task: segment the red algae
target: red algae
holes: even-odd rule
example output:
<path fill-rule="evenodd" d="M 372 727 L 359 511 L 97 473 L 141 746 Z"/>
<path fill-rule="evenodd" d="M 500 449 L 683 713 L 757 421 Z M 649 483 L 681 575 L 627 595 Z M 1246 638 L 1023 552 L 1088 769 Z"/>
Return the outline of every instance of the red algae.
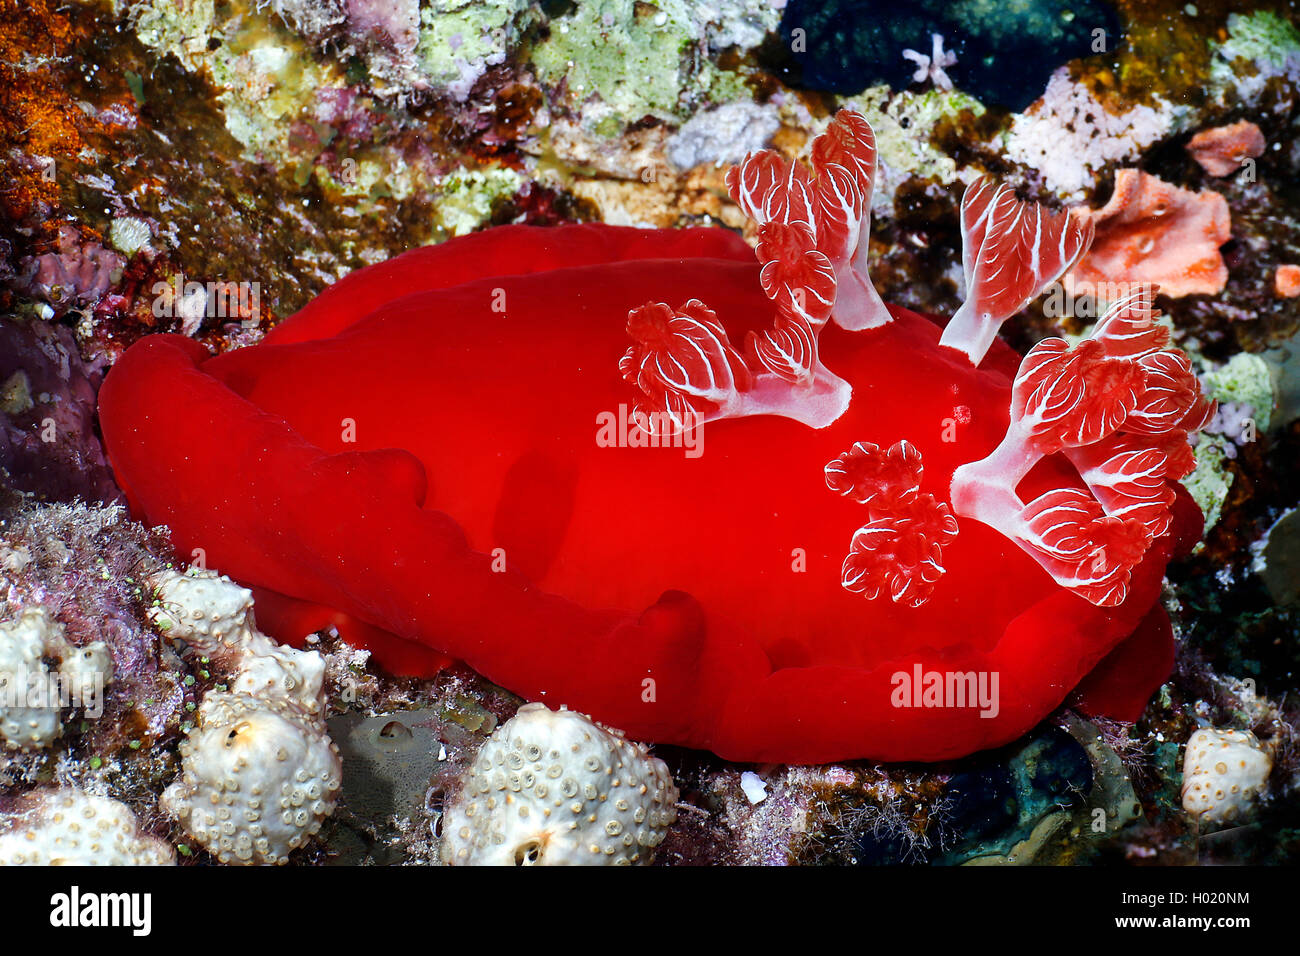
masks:
<path fill-rule="evenodd" d="M 1246 161 L 1261 156 L 1267 144 L 1259 127 L 1250 121 L 1245 120 L 1227 126 L 1210 128 L 1199 132 L 1187 144 L 1187 150 L 1209 175 L 1219 177 L 1228 176 L 1241 171 Z"/>
<path fill-rule="evenodd" d="M 1095 289 L 1111 284 L 1156 284 L 1170 297 L 1222 292 L 1229 274 L 1219 249 L 1232 238 L 1228 206 L 1222 195 L 1210 190 L 1194 192 L 1170 184 L 1138 169 L 1120 169 L 1117 174 L 1112 198 L 1101 209 L 1081 211 L 1081 218 L 1094 224 L 1097 237 L 1090 251 L 1066 277 L 1072 288 Z"/>

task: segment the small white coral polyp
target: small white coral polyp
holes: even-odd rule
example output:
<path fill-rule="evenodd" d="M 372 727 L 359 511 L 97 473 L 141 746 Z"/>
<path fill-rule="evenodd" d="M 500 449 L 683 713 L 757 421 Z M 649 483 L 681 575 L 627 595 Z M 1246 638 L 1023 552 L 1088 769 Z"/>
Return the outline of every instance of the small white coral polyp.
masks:
<path fill-rule="evenodd" d="M 316 834 L 335 806 L 341 783 L 341 762 L 324 722 L 323 660 L 317 652 L 303 652 L 279 645 L 255 629 L 251 592 L 209 572 L 190 574 L 167 572 L 155 582 L 161 603 L 154 616 L 170 640 L 182 639 L 194 650 L 230 671 L 229 690 L 208 692 L 198 710 L 196 727 L 181 744 L 183 775 L 164 792 L 160 805 L 223 864 L 279 864 Z"/>
<path fill-rule="evenodd" d="M 1252 732 L 1203 728 L 1193 733 L 1186 746 L 1182 795 L 1184 809 L 1203 824 L 1220 824 L 1244 821 L 1265 789 L 1272 769 L 1272 759 Z"/>
<path fill-rule="evenodd" d="M 526 704 L 484 743 L 443 821 L 442 861 L 451 865 L 646 865 L 676 818 L 677 789 L 663 761 L 650 756 L 644 744 L 631 742 L 571 710 L 552 711 L 540 703 Z"/>
<path fill-rule="evenodd" d="M 109 865 L 172 865 L 175 861 L 174 851 L 166 841 L 139 832 L 136 817 L 126 805 L 110 798 L 87 794 L 71 788 L 30 792 L 21 796 L 12 810 L 0 815 L 0 866 L 21 865 L 53 866 L 58 865 Z"/>

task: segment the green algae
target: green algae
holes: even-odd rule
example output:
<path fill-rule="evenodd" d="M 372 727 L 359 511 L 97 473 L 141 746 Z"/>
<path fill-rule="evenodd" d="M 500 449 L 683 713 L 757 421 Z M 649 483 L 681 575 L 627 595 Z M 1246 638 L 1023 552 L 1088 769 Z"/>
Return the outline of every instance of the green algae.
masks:
<path fill-rule="evenodd" d="M 409 199 L 416 195 L 419 185 L 413 170 L 402 161 L 379 150 L 369 150 L 352 153 L 333 168 L 320 163 L 312 165 L 312 173 L 324 192 L 336 201 L 357 200 L 374 200 L 382 198 Z"/>
<path fill-rule="evenodd" d="M 1257 355 L 1243 352 L 1232 356 L 1225 364 L 1206 373 L 1204 379 L 1206 395 L 1222 403 L 1232 402 L 1248 405 L 1254 410 L 1254 420 L 1257 431 L 1263 433 L 1270 428 L 1274 397 L 1271 372 L 1267 363 Z"/>
<path fill-rule="evenodd" d="M 187 72 L 202 75 L 216 87 L 227 130 L 244 148 L 244 158 L 292 163 L 292 125 L 302 119 L 322 89 L 345 86 L 346 76 L 336 64 L 318 59 L 303 39 L 272 19 L 241 7 L 223 8 L 219 17 L 212 0 L 202 0 L 181 6 L 161 0 L 154 0 L 131 11 L 136 35 L 144 45 L 161 56 L 173 56 Z"/>
<path fill-rule="evenodd" d="M 177 3 L 172 0 L 147 0 L 147 2 L 129 7 L 136 34 L 144 45 L 164 55 L 173 55 L 186 70 L 195 70 L 206 56 L 215 21 L 215 0 L 190 0 L 184 3 Z M 116 0 L 116 13 L 129 6 L 121 0 Z"/>
<path fill-rule="evenodd" d="M 254 19 L 227 33 L 226 40 L 211 53 L 209 63 L 211 80 L 221 90 L 217 97 L 224 110 L 227 130 L 244 146 L 247 158 L 281 158 L 292 152 L 291 136 L 293 123 L 303 118 L 321 90 L 345 85 L 343 76 L 333 64 L 319 64 L 299 38 L 263 19 Z"/>
<path fill-rule="evenodd" d="M 438 198 L 436 203 L 437 219 L 442 229 L 451 236 L 462 236 L 481 226 L 490 217 L 494 204 L 515 194 L 523 183 L 523 177 L 515 171 L 501 167 L 483 169 L 458 170 L 445 177 L 437 188 Z"/>
<path fill-rule="evenodd" d="M 1218 441 L 1205 434 L 1198 434 L 1193 441 L 1193 450 L 1196 457 L 1196 468 L 1183 482 L 1184 486 L 1200 508 L 1204 516 L 1206 533 L 1217 524 L 1235 476 L 1229 469 L 1229 460 Z"/>
<path fill-rule="evenodd" d="M 1227 21 L 1227 39 L 1217 46 L 1210 70 L 1209 88 L 1220 98 L 1230 91 L 1245 101 L 1255 100 L 1271 76 L 1283 76 L 1293 83 L 1300 83 L 1300 32 L 1294 24 L 1267 10 L 1248 14 L 1232 14 Z"/>
<path fill-rule="evenodd" d="M 895 93 L 886 85 L 879 85 L 844 100 L 843 105 L 856 108 L 863 112 L 875 131 L 878 154 L 895 186 L 900 177 L 914 176 L 948 185 L 957 179 L 958 163 L 932 142 L 932 136 L 941 121 L 966 113 L 978 118 L 986 112 L 985 107 L 975 98 L 957 90 L 945 91 L 929 89 L 919 93 L 907 90 Z M 878 189 L 873 198 L 873 212 L 886 213 L 892 206 L 892 197 L 887 189 Z"/>
<path fill-rule="evenodd" d="M 704 99 L 709 104 L 719 104 L 738 101 L 749 102 L 753 100 L 754 92 L 750 85 L 755 81 L 749 71 L 725 69 L 710 61 L 706 61 L 701 64 L 698 76 L 698 82 Z"/>
<path fill-rule="evenodd" d="M 1252 418 L 1248 421 L 1230 423 L 1235 432 L 1226 436 L 1204 433 L 1194 436 L 1193 447 L 1197 461 L 1196 468 L 1183 483 L 1203 512 L 1207 532 L 1217 524 L 1234 481 L 1226 446 L 1227 442 L 1254 441 L 1270 428 L 1274 403 L 1272 378 L 1268 364 L 1258 356 L 1243 352 L 1231 357 L 1227 362 L 1203 373 L 1205 395 L 1221 403 L 1235 403 L 1249 406 Z"/>
<path fill-rule="evenodd" d="M 620 125 L 637 121 L 648 115 L 666 119 L 680 119 L 689 103 L 683 92 L 698 82 L 697 52 L 700 42 L 699 29 L 688 4 L 679 0 L 628 3 L 623 0 L 588 0 L 564 15 L 550 20 L 549 35 L 534 46 L 530 59 L 541 80 L 553 88 L 563 86 L 576 107 L 595 95 L 607 110 L 584 110 L 584 120 L 590 129 L 612 114 Z"/>
<path fill-rule="evenodd" d="M 1229 39 L 1220 46 L 1221 54 L 1229 60 L 1241 57 L 1254 62 L 1257 66 L 1274 69 L 1284 69 L 1293 57 L 1300 53 L 1300 28 L 1270 11 L 1262 10 L 1247 15 L 1234 14 L 1228 18 Z"/>
<path fill-rule="evenodd" d="M 299 188 L 313 183 L 334 201 L 359 202 L 364 211 L 380 200 L 407 201 L 424 195 L 435 201 L 435 213 L 427 222 L 429 237 L 464 235 L 488 221 L 494 203 L 514 193 L 523 181 L 521 175 L 502 168 L 461 169 L 442 175 L 405 161 L 401 151 L 378 143 L 347 143 L 337 161 L 320 161 L 338 135 L 335 129 L 313 118 L 322 91 L 346 89 L 350 74 L 337 63 L 317 56 L 305 41 L 275 20 L 240 7 L 232 8 L 223 22 L 215 23 L 214 14 L 178 19 L 152 7 L 136 24 L 142 42 L 161 53 L 175 53 L 179 34 L 185 29 L 201 29 L 204 40 L 202 52 L 185 48 L 177 59 L 186 70 L 204 77 L 213 85 L 226 130 L 242 146 L 241 158 L 283 168 Z M 529 4 L 521 0 L 493 3 L 450 0 L 423 8 L 417 54 L 420 69 L 438 86 L 473 81 L 488 63 L 498 63 L 528 21 Z M 396 127 L 404 121 L 400 109 L 393 117 Z"/>
<path fill-rule="evenodd" d="M 507 52 L 516 45 L 522 33 L 534 20 L 534 6 L 526 0 L 437 0 L 421 7 L 419 38 L 416 51 L 418 68 L 434 85 L 458 88 L 458 92 L 466 91 L 486 66 L 502 62 Z"/>

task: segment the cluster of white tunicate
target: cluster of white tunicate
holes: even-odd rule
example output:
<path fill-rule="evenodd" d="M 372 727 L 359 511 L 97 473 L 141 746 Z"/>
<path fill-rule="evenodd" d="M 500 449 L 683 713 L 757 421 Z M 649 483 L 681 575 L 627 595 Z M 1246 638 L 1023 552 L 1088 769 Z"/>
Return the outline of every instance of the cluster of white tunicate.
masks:
<path fill-rule="evenodd" d="M 0 816 L 0 865 L 112 865 L 170 865 L 175 863 L 174 851 L 166 841 L 140 832 L 136 817 L 126 805 L 116 800 L 67 788 L 31 792 L 18 797 L 14 805 Z"/>
<path fill-rule="evenodd" d="M 604 728 L 580 714 L 566 710 L 552 711 L 540 703 L 526 704 L 484 742 L 442 821 L 441 858 L 451 865 L 627 865 L 648 863 L 675 818 L 678 791 L 664 762 L 649 755 L 645 746 Z"/>
<path fill-rule="evenodd" d="M 164 793 L 160 805 L 221 862 L 233 864 L 273 864 L 286 862 L 289 854 L 314 836 L 335 807 L 341 782 L 341 765 L 337 749 L 325 731 L 323 682 L 325 663 L 319 653 L 298 651 L 278 644 L 256 629 L 251 592 L 210 572 L 166 572 L 154 582 L 160 601 L 153 618 L 171 640 L 182 640 L 195 652 L 229 673 L 228 690 L 208 692 L 198 708 L 195 727 L 181 744 L 182 774 Z"/>
<path fill-rule="evenodd" d="M 256 629 L 251 592 L 212 572 L 178 572 L 169 570 L 158 576 L 155 585 L 159 601 L 151 616 L 170 640 L 183 640 L 193 651 L 230 673 L 230 692 L 289 699 L 310 715 L 321 712 L 323 701 L 324 660 L 317 652 L 304 652 L 279 644 Z"/>
<path fill-rule="evenodd" d="M 79 648 L 66 641 L 63 628 L 44 607 L 30 607 L 12 620 L 0 625 L 0 739 L 7 749 L 32 750 L 49 746 L 62 732 L 61 710 L 67 707 L 89 707 L 97 699 L 102 700 L 103 687 L 111 678 L 114 666 L 107 644 L 96 641 Z M 45 662 L 46 658 L 58 661 L 57 670 L 51 671 Z"/>
<path fill-rule="evenodd" d="M 1184 809 L 1203 823 L 1215 824 L 1244 821 L 1265 789 L 1272 766 L 1272 759 L 1252 732 L 1203 728 L 1193 733 L 1187 744 L 1183 772 L 1182 799 Z"/>

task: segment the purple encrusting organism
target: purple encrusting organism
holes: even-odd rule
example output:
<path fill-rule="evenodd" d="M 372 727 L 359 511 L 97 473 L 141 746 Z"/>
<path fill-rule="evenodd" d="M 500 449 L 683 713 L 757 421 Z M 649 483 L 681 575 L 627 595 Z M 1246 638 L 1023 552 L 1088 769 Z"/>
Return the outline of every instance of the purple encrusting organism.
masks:
<path fill-rule="evenodd" d="M 7 473 L 11 486 L 53 500 L 80 498 L 93 502 L 118 503 L 123 499 L 109 472 L 95 427 L 96 394 L 105 370 L 100 361 L 85 362 L 69 329 L 37 320 L 23 321 L 5 319 L 0 320 L 0 473 Z"/>
<path fill-rule="evenodd" d="M 84 239 L 74 225 L 65 223 L 60 226 L 57 250 L 24 259 L 12 284 L 18 291 L 49 304 L 58 315 L 78 306 L 92 306 L 119 281 L 126 262 L 121 255 L 104 247 L 97 241 Z"/>
<path fill-rule="evenodd" d="M 62 627 L 67 640 L 78 648 L 99 640 L 107 644 L 113 663 L 112 677 L 106 685 L 102 713 L 82 715 L 81 721 L 65 724 L 65 736 L 75 736 L 74 746 L 92 754 L 108 754 L 158 741 L 179 729 L 186 693 L 176 661 L 168 662 L 151 627 L 145 623 L 145 606 L 152 597 L 144 581 L 165 564 L 169 551 L 161 536 L 128 519 L 123 506 L 40 502 L 29 496 L 0 488 L 0 620 L 9 620 L 28 608 L 43 606 Z"/>

